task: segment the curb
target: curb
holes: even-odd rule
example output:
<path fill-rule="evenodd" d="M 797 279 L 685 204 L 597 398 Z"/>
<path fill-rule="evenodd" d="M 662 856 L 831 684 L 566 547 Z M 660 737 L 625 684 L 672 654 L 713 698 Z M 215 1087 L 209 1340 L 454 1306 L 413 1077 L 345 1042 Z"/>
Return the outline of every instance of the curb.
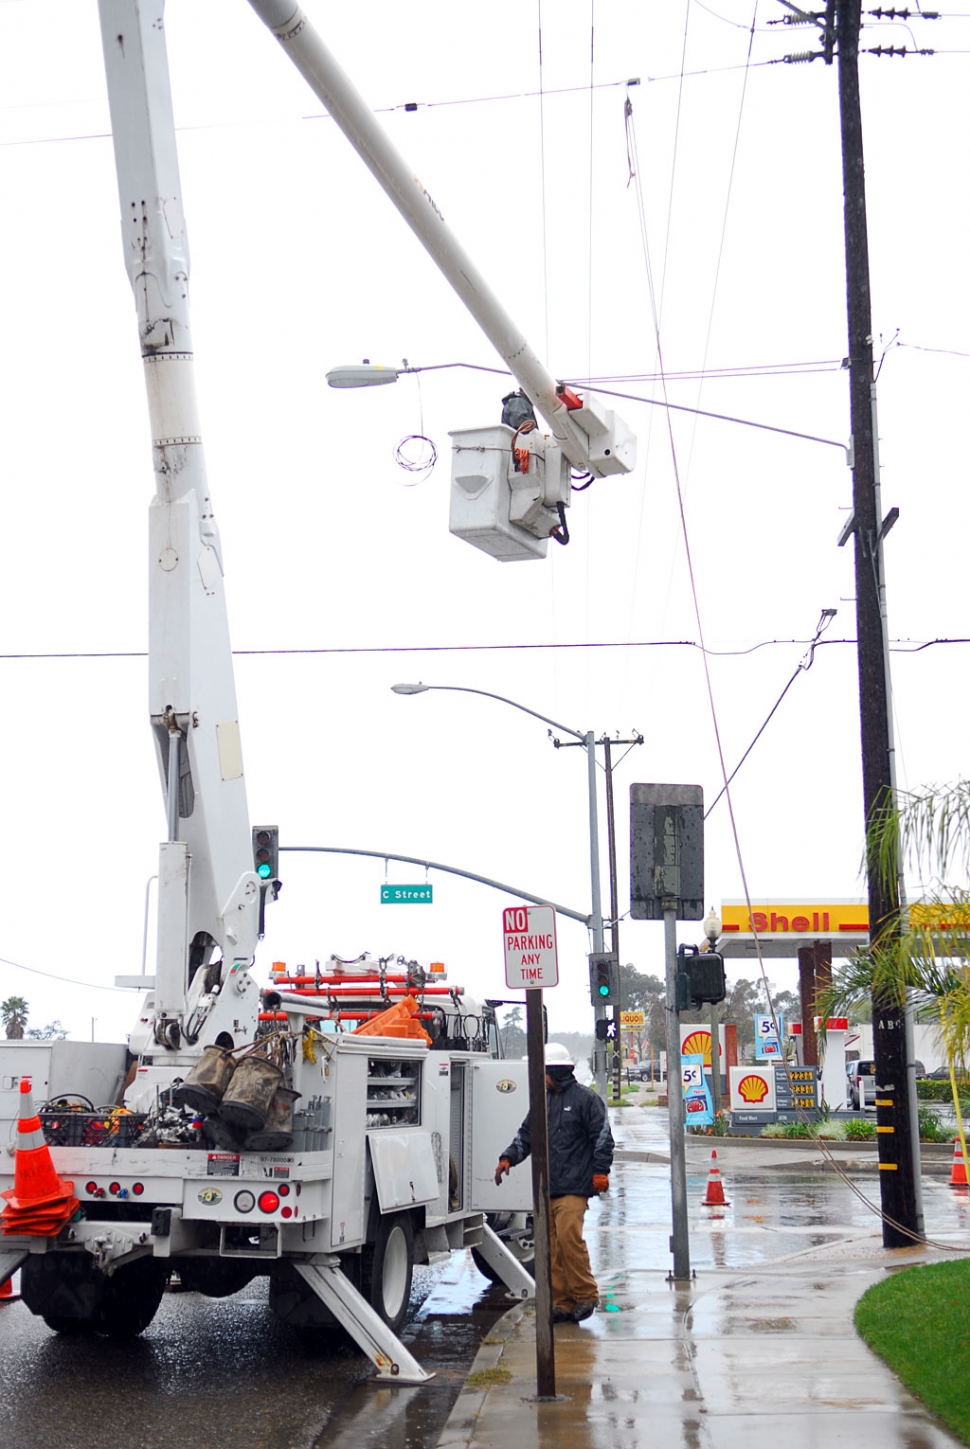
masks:
<path fill-rule="evenodd" d="M 465 1449 L 474 1438 L 478 1419 L 490 1388 L 468 1387 L 467 1378 L 436 1443 L 435 1449 Z M 488 1339 L 483 1341 L 468 1373 L 468 1379 L 478 1372 L 499 1366 L 507 1342 L 517 1328 L 526 1311 L 533 1306 L 531 1302 L 517 1304 L 499 1319 L 490 1331 Z"/>

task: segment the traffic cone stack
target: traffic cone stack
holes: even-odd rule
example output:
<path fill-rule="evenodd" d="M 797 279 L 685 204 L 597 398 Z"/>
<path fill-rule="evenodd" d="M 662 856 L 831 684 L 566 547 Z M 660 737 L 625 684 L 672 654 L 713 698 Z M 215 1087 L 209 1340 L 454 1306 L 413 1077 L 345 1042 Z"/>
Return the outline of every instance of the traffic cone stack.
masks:
<path fill-rule="evenodd" d="M 15 1296 L 13 1291 L 12 1278 L 7 1278 L 0 1286 L 0 1303 L 13 1300 Z"/>
<path fill-rule="evenodd" d="M 706 1207 L 711 1206 L 725 1206 L 730 1205 L 724 1194 L 724 1189 L 719 1170 L 716 1150 L 712 1150 L 712 1158 L 707 1185 L 706 1194 L 702 1205 Z"/>
<path fill-rule="evenodd" d="M 951 1186 L 969 1186 L 966 1167 L 959 1137 L 954 1141 L 954 1153 L 949 1184 Z"/>
<path fill-rule="evenodd" d="M 74 1194 L 74 1184 L 60 1179 L 55 1169 L 39 1118 L 33 1110 L 30 1079 L 23 1079 L 20 1084 L 20 1110 L 15 1166 L 14 1187 L 0 1194 L 7 1204 L 0 1214 L 0 1226 L 4 1235 L 56 1236 L 78 1210 L 80 1204 Z"/>

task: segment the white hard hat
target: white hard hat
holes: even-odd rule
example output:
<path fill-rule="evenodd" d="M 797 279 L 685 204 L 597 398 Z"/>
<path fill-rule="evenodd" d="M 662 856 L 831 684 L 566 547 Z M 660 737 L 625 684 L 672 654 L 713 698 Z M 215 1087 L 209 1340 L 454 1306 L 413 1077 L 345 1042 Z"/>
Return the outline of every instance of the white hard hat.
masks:
<path fill-rule="evenodd" d="M 544 1061 L 546 1066 L 574 1066 L 575 1064 L 569 1051 L 563 1044 L 551 1041 L 546 1043 L 544 1053 Z"/>

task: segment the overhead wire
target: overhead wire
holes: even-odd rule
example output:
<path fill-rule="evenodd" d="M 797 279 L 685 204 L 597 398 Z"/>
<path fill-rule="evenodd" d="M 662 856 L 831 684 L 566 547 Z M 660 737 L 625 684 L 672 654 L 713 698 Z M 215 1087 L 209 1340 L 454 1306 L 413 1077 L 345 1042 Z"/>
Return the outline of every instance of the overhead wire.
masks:
<path fill-rule="evenodd" d="M 61 976 L 35 968 L 26 966 L 21 963 L 0 956 L 0 964 L 34 975 L 40 976 L 87 989 L 94 989 L 108 991 L 124 991 L 131 989 L 81 981 Z"/>
<path fill-rule="evenodd" d="M 759 740 L 790 689 L 800 674 L 809 670 L 814 662 L 815 651 L 825 630 L 829 627 L 835 611 L 823 610 L 817 629 L 806 654 L 802 658 L 746 750 L 717 795 L 705 812 L 704 819 L 708 818 L 743 765 Z"/>
<path fill-rule="evenodd" d="M 646 648 L 692 648 L 713 657 L 742 657 L 766 648 L 809 644 L 810 640 L 791 638 L 771 638 L 740 649 L 714 649 L 696 640 L 682 639 L 621 640 L 617 641 L 559 641 L 446 645 L 436 644 L 408 645 L 274 647 L 232 650 L 233 657 L 262 657 L 440 653 L 639 649 Z M 146 651 L 16 651 L 0 653 L 0 662 L 99 660 L 142 660 L 148 657 Z M 934 646 L 970 644 L 970 637 L 940 637 L 917 643 L 900 639 L 890 642 L 891 653 L 914 654 Z M 857 646 L 854 637 L 819 641 L 819 647 L 838 645 Z"/>

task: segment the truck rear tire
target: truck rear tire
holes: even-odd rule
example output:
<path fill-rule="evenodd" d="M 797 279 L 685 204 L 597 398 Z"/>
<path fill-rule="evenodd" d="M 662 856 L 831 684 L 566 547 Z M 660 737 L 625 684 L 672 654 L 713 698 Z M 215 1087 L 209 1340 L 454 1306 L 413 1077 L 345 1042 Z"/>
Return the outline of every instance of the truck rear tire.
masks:
<path fill-rule="evenodd" d="M 409 1304 L 414 1264 L 414 1229 L 408 1212 L 379 1216 L 374 1243 L 366 1247 L 361 1256 L 361 1278 L 363 1295 L 386 1324 L 396 1333 L 406 1318 Z"/>
<path fill-rule="evenodd" d="M 29 1257 L 21 1269 L 21 1292 L 26 1306 L 56 1332 L 69 1335 L 100 1334 L 114 1338 L 134 1337 L 147 1327 L 159 1308 L 169 1268 L 164 1261 L 145 1256 L 117 1269 L 110 1277 L 102 1273 L 87 1253 L 53 1253 Z"/>

